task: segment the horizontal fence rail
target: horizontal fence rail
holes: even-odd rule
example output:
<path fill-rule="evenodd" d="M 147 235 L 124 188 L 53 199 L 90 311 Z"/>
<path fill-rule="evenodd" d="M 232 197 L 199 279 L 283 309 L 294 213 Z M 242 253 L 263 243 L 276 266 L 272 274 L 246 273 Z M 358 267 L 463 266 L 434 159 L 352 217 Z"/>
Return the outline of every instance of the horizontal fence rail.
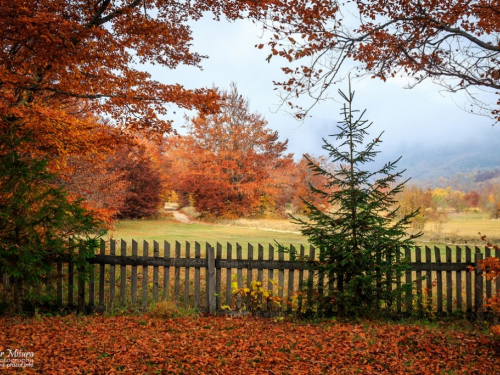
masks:
<path fill-rule="evenodd" d="M 285 255 L 272 245 L 244 245 L 227 243 L 223 246 L 219 243 L 214 247 L 207 243 L 203 246 L 197 242 L 173 243 L 164 241 L 161 247 L 155 240 L 151 249 L 149 242 L 143 240 L 141 253 L 138 241 L 125 242 L 112 239 L 107 242 L 101 240 L 99 252 L 89 260 L 89 271 L 86 278 L 80 277 L 83 273 L 70 262 L 59 261 L 47 276 L 43 292 L 53 295 L 58 305 L 72 307 L 80 311 L 104 311 L 119 306 L 145 309 L 157 302 L 170 301 L 176 305 L 214 314 L 229 306 L 238 310 L 250 304 L 249 299 L 233 293 L 234 289 L 251 289 L 255 281 L 260 282 L 264 290 L 275 295 L 282 301 L 281 308 L 289 312 L 300 308 L 311 299 L 313 291 L 302 286 L 313 283 L 323 292 L 337 288 L 326 274 L 309 271 L 306 264 L 285 259 Z M 488 310 L 483 309 L 484 298 L 490 298 L 500 290 L 500 281 L 486 280 L 477 268 L 478 262 L 488 256 L 500 256 L 500 252 L 487 249 L 454 246 L 443 248 L 417 247 L 405 250 L 404 255 L 411 267 L 396 284 L 410 283 L 415 286 L 414 290 L 398 299 L 396 308 L 398 312 L 466 313 L 481 316 Z M 301 258 L 316 259 L 316 249 L 290 245 Z M 8 277 L 3 277 L 4 291 L 9 285 Z M 468 267 L 475 267 L 475 271 L 470 272 Z"/>

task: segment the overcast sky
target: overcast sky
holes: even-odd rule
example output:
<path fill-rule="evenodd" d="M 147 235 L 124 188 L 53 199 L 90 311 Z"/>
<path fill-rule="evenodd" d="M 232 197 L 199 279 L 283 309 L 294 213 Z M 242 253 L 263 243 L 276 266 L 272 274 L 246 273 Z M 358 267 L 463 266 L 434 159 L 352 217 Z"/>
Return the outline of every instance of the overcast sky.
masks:
<path fill-rule="evenodd" d="M 269 64 L 266 59 L 270 51 L 266 48 L 259 50 L 253 45 L 267 42 L 266 38 L 260 39 L 261 30 L 246 19 L 231 23 L 226 21 L 216 22 L 207 17 L 193 24 L 193 51 L 211 57 L 202 62 L 203 70 L 191 67 L 180 67 L 176 70 L 154 67 L 147 67 L 153 79 L 168 83 L 179 83 L 188 88 L 210 87 L 214 85 L 227 90 L 232 82 L 236 83 L 240 94 L 249 99 L 252 112 L 258 112 L 266 118 L 271 128 L 278 130 L 282 139 L 289 138 L 289 150 L 298 156 L 307 152 L 317 155 L 321 153 L 322 138 L 335 131 L 335 125 L 339 118 L 341 103 L 332 101 L 320 103 L 311 113 L 312 117 L 301 123 L 293 119 L 284 109 L 278 110 L 280 100 L 273 86 L 273 80 L 281 81 L 284 76 L 280 69 L 287 62 L 275 55 Z M 393 149 L 402 146 L 411 146 L 423 142 L 437 146 L 451 142 L 463 141 L 481 137 L 499 137 L 500 125 L 492 126 L 492 119 L 467 113 L 459 107 L 468 104 L 464 95 L 440 92 L 440 87 L 428 81 L 412 89 L 403 89 L 409 79 L 397 78 L 384 82 L 367 78 L 352 83 L 356 93 L 355 106 L 359 109 L 367 109 L 366 118 L 374 122 L 369 137 L 373 138 L 384 129 L 382 150 L 387 147 Z M 338 99 L 337 89 L 347 90 L 347 81 L 337 85 L 330 90 L 330 95 Z M 183 125 L 183 111 L 176 111 L 174 127 L 178 129 Z M 304 104 L 308 103 L 309 98 L 304 98 Z"/>

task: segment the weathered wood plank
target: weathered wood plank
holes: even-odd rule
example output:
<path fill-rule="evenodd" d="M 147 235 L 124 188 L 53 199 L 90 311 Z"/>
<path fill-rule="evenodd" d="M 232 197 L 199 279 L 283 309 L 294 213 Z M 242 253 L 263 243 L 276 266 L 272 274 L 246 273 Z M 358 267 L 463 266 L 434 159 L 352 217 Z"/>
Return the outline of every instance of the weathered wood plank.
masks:
<path fill-rule="evenodd" d="M 406 311 L 408 312 L 412 310 L 413 308 L 413 294 L 412 292 L 408 292 L 407 294 L 406 292 Z M 412 276 L 411 271 L 407 271 L 405 274 L 405 280 L 406 284 L 412 284 Z M 404 249 L 405 253 L 405 257 L 407 261 L 411 261 L 411 251 L 408 247 Z"/>
<path fill-rule="evenodd" d="M 475 261 L 476 265 L 475 272 L 475 288 L 474 292 L 475 296 L 475 311 L 479 318 L 483 318 L 483 279 L 482 270 L 478 266 L 479 262 L 483 260 L 483 254 L 476 251 L 475 256 Z"/>
<path fill-rule="evenodd" d="M 163 289 L 163 296 L 162 296 L 164 301 L 168 301 L 170 296 L 170 267 L 168 266 L 164 266 L 164 270 Z M 164 243 L 164 259 L 169 259 L 170 257 L 170 243 L 165 240 Z"/>
<path fill-rule="evenodd" d="M 264 250 L 262 245 L 260 244 L 258 244 L 258 260 L 259 262 L 263 262 L 264 260 Z M 263 279 L 263 269 L 258 269 L 257 281 L 258 280 L 262 285 Z"/>
<path fill-rule="evenodd" d="M 120 301 L 122 305 L 126 305 L 126 286 L 127 282 L 126 267 L 125 265 L 120 265 Z M 121 240 L 121 254 L 120 254 L 122 257 L 126 257 L 127 244 L 126 243 L 122 238 Z"/>
<path fill-rule="evenodd" d="M 243 281 L 242 266 L 240 266 L 242 262 L 237 262 L 237 267 L 236 265 L 237 271 L 237 275 L 238 289 L 244 288 L 243 287 Z M 236 250 L 237 260 L 242 261 L 242 249 L 241 245 L 238 244 L 240 243 L 236 243 Z M 238 310 L 242 308 L 242 305 L 243 301 L 241 296 L 238 296 L 236 303 L 237 307 Z"/>
<path fill-rule="evenodd" d="M 398 293 L 396 299 L 396 308 L 398 313 L 401 313 L 402 309 L 402 302 L 401 293 Z M 398 291 L 401 287 L 402 282 L 401 279 L 401 275 L 399 272 L 396 277 L 396 284 Z M 401 250 L 399 247 L 396 252 L 396 262 L 399 264 L 401 260 Z"/>
<path fill-rule="evenodd" d="M 417 309 L 420 311 L 424 310 L 423 309 L 423 303 L 422 282 L 422 272 L 419 270 L 416 271 L 417 301 Z M 417 264 L 421 264 L 421 248 L 417 245 L 415 248 L 415 260 Z"/>
<path fill-rule="evenodd" d="M 91 311 L 95 311 L 95 266 L 90 264 L 89 269 L 89 307 Z M 61 296 L 62 298 L 62 294 L 61 292 Z"/>
<path fill-rule="evenodd" d="M 453 298 L 452 279 L 452 272 L 450 271 L 446 271 L 446 283 L 447 305 L 447 309 L 448 313 L 451 313 L 453 309 Z M 451 264 L 452 260 L 451 249 L 447 245 L 446 248 L 446 262 Z"/>
<path fill-rule="evenodd" d="M 462 271 L 456 271 L 456 292 L 457 310 L 462 311 L 463 307 L 462 294 Z M 461 264 L 462 260 L 462 252 L 461 248 L 457 246 L 456 249 L 456 262 Z"/>
<path fill-rule="evenodd" d="M 283 294 L 284 284 L 284 268 L 280 268 L 278 271 L 278 296 L 281 298 L 283 298 L 284 292 Z M 279 259 L 279 262 L 284 262 L 284 253 L 280 251 L 278 255 Z"/>
<path fill-rule="evenodd" d="M 194 292 L 194 307 L 197 309 L 201 308 L 200 307 L 200 267 L 198 266 L 199 267 L 195 267 Z M 195 259 L 200 259 L 201 257 L 201 248 L 200 243 L 196 242 L 195 243 Z"/>
<path fill-rule="evenodd" d="M 468 313 L 472 312 L 472 273 L 470 272 L 466 272 L 466 309 Z M 466 263 L 472 262 L 471 261 L 471 250 L 467 245 L 465 249 L 466 251 L 465 255 L 466 257 Z"/>
<path fill-rule="evenodd" d="M 184 258 L 168 258 L 170 259 L 137 256 L 139 257 L 128 256 L 124 258 L 120 256 L 102 255 L 97 255 L 88 261 L 90 264 L 125 265 L 147 266 L 188 267 L 197 267 L 206 268 L 206 259 Z M 217 267 L 226 268 L 238 268 L 247 269 L 247 268 L 267 270 L 271 269 L 275 270 L 280 269 L 285 270 L 289 269 L 300 270 L 308 270 L 307 266 L 298 262 L 288 261 L 270 261 L 266 260 L 260 261 L 256 259 L 252 260 L 244 259 L 239 260 L 235 259 L 230 260 L 224 259 L 219 260 L 215 259 Z M 461 267 L 465 269 L 466 265 L 464 263 Z M 442 266 L 436 265 L 440 270 Z"/>
<path fill-rule="evenodd" d="M 499 294 L 500 292 L 500 278 L 499 276 L 496 280 L 495 285 L 495 294 Z M 496 258 L 500 258 L 500 249 L 495 249 L 495 256 Z"/>
<path fill-rule="evenodd" d="M 154 266 L 153 269 L 153 299 L 154 303 L 158 302 L 159 282 L 159 270 L 158 266 Z M 153 250 L 154 258 L 158 259 L 159 257 L 159 244 L 157 241 L 153 241 Z"/>
<path fill-rule="evenodd" d="M 486 294 L 486 298 L 491 298 L 492 294 L 492 284 L 491 280 L 486 279 L 485 281 L 486 287 L 486 291 L 485 289 Z M 491 248 L 486 247 L 485 249 L 485 253 L 484 257 L 486 258 L 491 257 Z"/>
<path fill-rule="evenodd" d="M 268 291 L 271 292 L 273 291 L 274 285 L 273 281 L 274 279 L 274 268 L 270 268 L 268 271 Z M 270 243 L 269 245 L 268 260 L 269 264 L 275 263 L 274 262 L 274 248 Z"/>
<path fill-rule="evenodd" d="M 103 263 L 98 267 L 100 268 L 99 279 L 99 309 L 100 311 L 104 311 L 106 309 L 105 302 L 105 264 Z M 102 239 L 100 241 L 100 255 L 103 256 L 105 255 L 105 251 L 106 247 L 105 241 Z"/>
<path fill-rule="evenodd" d="M 304 281 L 304 272 L 302 269 L 298 271 L 299 292 L 300 292 L 298 299 L 298 311 L 300 312 L 302 311 L 302 307 L 303 301 L 302 291 L 305 290 L 305 286 L 303 285 Z M 300 259 L 304 259 L 305 253 L 305 249 L 303 245 L 300 245 L 300 251 L 299 255 Z"/>
<path fill-rule="evenodd" d="M 115 297 L 116 289 L 116 271 L 115 266 L 114 264 L 110 264 L 110 287 L 109 306 L 111 307 L 113 306 Z M 116 242 L 114 239 L 110 239 L 110 256 L 115 256 L 116 254 Z"/>
<path fill-rule="evenodd" d="M 147 265 L 143 265 L 142 272 L 142 296 L 141 301 L 143 310 L 146 310 L 148 305 L 148 267 Z M 148 242 L 144 240 L 143 243 L 143 255 L 144 257 L 148 257 L 149 246 Z"/>
<path fill-rule="evenodd" d="M 314 286 L 314 273 L 311 269 L 308 272 L 308 282 L 307 289 L 308 287 L 307 294 L 307 301 L 309 308 L 310 309 L 312 305 L 313 292 Z M 309 260 L 314 260 L 315 258 L 315 248 L 311 245 L 309 249 Z"/>
<path fill-rule="evenodd" d="M 288 282 L 287 299 L 287 303 L 288 305 L 287 310 L 290 314 L 292 310 L 292 299 L 294 288 L 294 275 L 295 271 L 293 270 L 288 270 Z M 295 252 L 295 249 L 292 244 L 291 246 L 290 244 L 290 249 Z"/>
<path fill-rule="evenodd" d="M 251 266 L 251 262 L 247 268 L 247 289 L 248 287 L 251 291 L 252 289 L 252 281 L 253 269 Z M 249 261 L 253 261 L 253 246 L 250 244 L 248 244 L 248 259 Z M 246 299 L 246 303 L 247 309 L 250 307 L 251 303 L 251 295 L 248 295 Z"/>
<path fill-rule="evenodd" d="M 320 269 L 318 273 L 318 289 L 319 301 L 323 301 L 324 291 L 324 281 L 325 273 L 322 267 L 320 267 Z M 324 265 L 324 254 L 325 253 L 320 250 L 319 257 L 320 263 Z"/>
<path fill-rule="evenodd" d="M 219 266 L 220 267 L 216 267 L 215 274 L 215 289 L 216 311 L 220 310 L 221 304 L 221 277 L 222 279 L 221 271 L 221 267 Z M 216 245 L 216 258 L 221 260 L 222 256 L 222 246 L 219 242 Z M 214 261 L 215 263 L 215 258 Z"/>
<path fill-rule="evenodd" d="M 70 257 L 70 261 L 68 263 L 68 304 L 71 308 L 74 304 L 74 265 L 73 260 L 72 262 Z M 71 255 L 74 250 L 70 247 L 69 251 Z"/>
<path fill-rule="evenodd" d="M 206 283 L 207 287 L 206 288 L 208 292 L 207 304 L 208 312 L 211 314 L 215 314 L 217 310 L 216 308 L 215 289 L 215 257 L 214 248 L 207 243 L 206 247 L 207 255 L 207 274 L 206 272 L 207 278 Z"/>
<path fill-rule="evenodd" d="M 189 298 L 190 292 L 189 294 L 190 284 L 190 269 L 189 267 L 185 267 L 185 272 L 184 293 L 184 304 L 186 308 L 189 307 Z M 186 241 L 185 247 L 185 258 L 188 259 L 190 258 L 190 243 Z"/>
<path fill-rule="evenodd" d="M 436 283 L 437 291 L 437 312 L 442 314 L 443 310 L 443 290 L 442 273 L 441 271 L 437 271 L 437 285 Z M 441 263 L 441 255 L 440 250 L 438 247 L 434 247 L 435 255 L 435 259 L 436 263 Z"/>
<path fill-rule="evenodd" d="M 432 306 L 433 287 L 432 286 L 432 271 L 428 270 L 426 270 L 426 294 L 427 298 L 426 303 L 428 307 Z M 425 246 L 425 260 L 426 264 L 430 264 L 432 260 L 431 257 L 431 250 L 429 247 Z"/>
<path fill-rule="evenodd" d="M 176 304 L 179 302 L 180 288 L 180 255 L 181 247 L 180 242 L 176 241 L 175 247 L 174 274 L 174 301 Z"/>
<path fill-rule="evenodd" d="M 138 298 L 137 297 L 138 278 L 137 265 L 132 265 L 131 280 L 131 300 L 132 306 L 136 306 Z M 138 255 L 138 245 L 137 241 L 133 240 L 132 241 L 132 256 L 137 257 Z"/>
<path fill-rule="evenodd" d="M 77 295 L 78 293 L 77 307 L 77 311 L 80 312 L 84 312 L 85 310 L 85 271 L 84 267 L 78 267 L 78 288 Z M 81 242 L 80 245 L 79 250 L 80 252 L 81 246 Z"/>
<path fill-rule="evenodd" d="M 232 294 L 232 271 L 230 267 L 229 266 L 226 270 L 226 300 L 225 302 L 227 306 L 231 306 Z M 227 243 L 227 256 L 226 258 L 230 261 L 232 258 L 232 245 L 229 243 Z"/>

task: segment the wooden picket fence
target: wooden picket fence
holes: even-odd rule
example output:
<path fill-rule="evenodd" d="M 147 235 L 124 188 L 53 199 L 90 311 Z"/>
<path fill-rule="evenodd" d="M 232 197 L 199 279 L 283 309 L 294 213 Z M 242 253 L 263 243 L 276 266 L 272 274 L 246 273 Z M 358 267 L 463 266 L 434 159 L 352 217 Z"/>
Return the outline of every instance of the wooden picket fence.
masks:
<path fill-rule="evenodd" d="M 101 241 L 100 251 L 90 261 L 90 273 L 87 279 L 82 278 L 72 263 L 59 262 L 45 284 L 45 292 L 53 293 L 58 305 L 73 307 L 80 311 L 104 311 L 120 305 L 145 309 L 158 301 L 171 301 L 180 306 L 216 314 L 225 306 L 235 305 L 238 310 L 248 302 L 233 296 L 233 288 L 251 288 L 253 280 L 261 282 L 263 287 L 283 300 L 282 310 L 290 312 L 301 307 L 303 298 L 310 298 L 313 290 L 307 290 L 297 299 L 296 293 L 300 287 L 313 281 L 324 290 L 335 287 L 328 279 L 327 275 L 315 275 L 307 269 L 306 265 L 285 259 L 285 253 L 276 253 L 276 246 L 228 244 L 223 246 L 218 242 L 214 248 L 209 244 L 175 242 L 171 248 L 170 242 L 164 241 L 161 247 L 155 240 L 151 250 L 148 241 L 143 241 L 141 254 L 139 254 L 139 243 L 133 239 L 130 249 L 125 241 Z M 423 311 L 440 314 L 457 312 L 482 317 L 487 310 L 483 308 L 484 298 L 489 298 L 500 291 L 500 280 L 493 282 L 485 279 L 477 267 L 478 261 L 491 255 L 500 257 L 499 251 L 493 253 L 488 249 L 455 246 L 444 250 L 418 247 L 405 250 L 405 256 L 410 262 L 411 270 L 398 282 L 415 283 L 414 293 L 402 296 L 397 302 L 396 310 L 403 313 Z M 300 255 L 315 259 L 317 254 L 311 245 L 307 250 L 303 245 L 295 247 Z M 475 271 L 469 272 L 469 266 L 475 267 Z M 4 278 L 4 285 L 9 279 Z"/>

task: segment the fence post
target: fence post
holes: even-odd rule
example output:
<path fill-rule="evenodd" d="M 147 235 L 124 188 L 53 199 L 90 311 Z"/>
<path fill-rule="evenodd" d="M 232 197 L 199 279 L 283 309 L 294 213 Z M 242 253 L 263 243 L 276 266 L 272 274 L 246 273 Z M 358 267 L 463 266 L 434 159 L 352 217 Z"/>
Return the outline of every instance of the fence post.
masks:
<path fill-rule="evenodd" d="M 215 315 L 216 313 L 216 295 L 215 297 L 216 289 L 216 278 L 215 259 L 214 248 L 207 243 L 206 252 L 207 250 L 207 270 L 206 275 L 207 281 L 206 279 L 207 297 L 207 309 L 210 314 Z"/>

